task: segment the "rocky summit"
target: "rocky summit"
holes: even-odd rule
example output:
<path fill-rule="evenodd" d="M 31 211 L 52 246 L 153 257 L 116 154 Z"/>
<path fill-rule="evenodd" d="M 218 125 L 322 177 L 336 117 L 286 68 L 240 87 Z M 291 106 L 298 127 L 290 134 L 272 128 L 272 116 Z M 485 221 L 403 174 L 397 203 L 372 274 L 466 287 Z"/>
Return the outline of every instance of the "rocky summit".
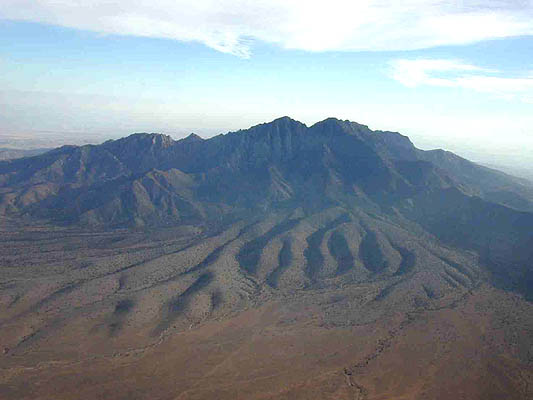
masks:
<path fill-rule="evenodd" d="M 444 150 L 422 151 L 405 136 L 395 132 L 374 131 L 358 123 L 330 118 L 310 126 L 285 117 L 247 129 L 205 139 L 193 134 L 177 141 L 166 135 L 141 133 L 98 145 L 66 146 L 34 156 L 0 162 L 0 343 L 5 351 L 0 357 L 0 398 L 4 399 L 142 399 L 530 399 L 533 392 L 533 183 L 473 163 Z"/>

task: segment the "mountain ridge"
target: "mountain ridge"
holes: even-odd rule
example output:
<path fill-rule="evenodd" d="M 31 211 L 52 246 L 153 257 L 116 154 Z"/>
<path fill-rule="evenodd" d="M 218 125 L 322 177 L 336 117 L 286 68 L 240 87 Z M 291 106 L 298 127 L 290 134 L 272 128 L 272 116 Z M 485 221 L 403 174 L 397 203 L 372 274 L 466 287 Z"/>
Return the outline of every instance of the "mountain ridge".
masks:
<path fill-rule="evenodd" d="M 98 392 L 104 370 L 114 394 L 117 380 L 126 375 L 149 377 L 149 393 L 157 382 L 160 398 L 191 395 L 195 398 L 239 398 L 244 387 L 254 394 L 245 398 L 265 398 L 264 382 L 272 382 L 271 398 L 404 398 L 405 389 L 414 393 L 410 398 L 457 398 L 451 384 L 470 398 L 506 397 L 501 393 L 519 393 L 524 386 L 523 371 L 528 371 L 533 343 L 531 311 L 533 296 L 533 215 L 529 187 L 520 180 L 475 164 L 449 152 L 418 150 L 406 135 L 371 130 L 360 124 L 330 118 L 309 127 L 288 117 L 205 140 L 193 135 L 177 141 L 165 135 L 143 133 L 91 146 L 65 146 L 35 157 L 0 163 L 0 269 L 0 335 L 5 346 L 0 391 L 9 385 L 9 398 L 18 399 L 38 390 L 54 394 L 58 385 L 77 398 L 110 397 Z M 134 379 L 124 383 L 129 397 L 140 386 Z M 458 381 L 455 372 L 449 376 L 450 365 L 468 379 Z M 303 374 L 290 377 L 296 364 Z M 80 371 L 72 372 L 82 358 L 85 362 Z M 61 374 L 57 373 L 58 360 L 65 361 Z M 289 380 L 296 384 L 282 396 Z M 414 350 L 420 363 L 411 363 Z M 20 360 L 30 367 L 21 372 Z M 206 380 L 214 386 L 204 392 Z"/>
<path fill-rule="evenodd" d="M 509 206 L 529 211 L 533 210 L 533 189 L 520 186 L 517 180 L 489 170 L 454 155 L 443 156 L 441 152 L 417 150 L 408 137 L 395 132 L 371 131 L 366 125 L 330 118 L 309 126 L 288 117 L 283 117 L 270 122 L 206 139 L 193 134 L 184 139 L 174 140 L 169 135 L 138 133 L 121 139 L 107 141 L 100 145 L 64 146 L 39 156 L 0 163 L 0 211 L 11 216 L 26 214 L 33 215 L 42 200 L 61 197 L 61 190 L 76 189 L 79 193 L 84 188 L 115 180 L 119 186 L 124 179 L 132 182 L 153 170 L 167 171 L 174 169 L 190 175 L 192 180 L 196 182 L 198 202 L 210 202 L 239 203 L 234 198 L 236 182 L 249 188 L 247 206 L 253 201 L 259 201 L 252 191 L 263 192 L 264 197 L 279 200 L 291 198 L 299 191 L 290 185 L 301 187 L 314 172 L 313 185 L 318 181 L 324 186 L 338 186 L 334 182 L 342 182 L 342 191 L 355 191 L 365 196 L 415 190 L 424 179 L 433 186 L 447 186 L 454 178 L 468 194 L 486 196 L 488 200 L 498 200 Z M 118 221 L 114 224 L 143 224 L 142 218 Z M 251 188 L 257 182 L 270 186 L 272 190 L 266 190 L 262 187 Z M 145 177 L 158 187 L 155 176 Z M 79 223 L 81 219 L 74 215 L 71 223 Z M 169 213 L 178 215 L 176 208 Z M 296 181 L 291 184 L 286 179 Z M 100 218 L 103 223 L 108 219 Z"/>
<path fill-rule="evenodd" d="M 193 135 L 175 141 L 170 136 L 152 133 L 140 133 L 99 145 L 65 146 L 38 156 L 0 163 L 0 215 L 25 221 L 102 229 L 131 227 L 146 229 L 179 226 L 191 226 L 205 231 L 230 221 L 245 220 L 253 215 L 268 219 L 271 215 L 296 213 L 309 218 L 338 209 L 353 216 L 365 213 L 432 234 L 444 243 L 477 252 L 487 265 L 497 263 L 493 270 L 500 281 L 525 293 L 533 293 L 533 285 L 522 283 L 533 279 L 529 263 L 531 234 L 519 221 L 533 219 L 533 189 L 519 179 L 473 163 L 450 152 L 439 150 L 424 151 L 416 148 L 408 137 L 395 132 L 370 130 L 366 125 L 330 118 L 308 126 L 287 116 L 270 122 L 206 139 Z M 468 232 L 469 226 L 486 226 L 485 230 Z M 486 225 L 491 218 L 499 218 L 500 226 Z M 308 265 L 318 253 L 306 253 Z M 329 221 L 321 228 L 328 232 Z M 513 241 L 505 239 L 512 233 Z M 501 246 L 492 245 L 499 239 Z"/>

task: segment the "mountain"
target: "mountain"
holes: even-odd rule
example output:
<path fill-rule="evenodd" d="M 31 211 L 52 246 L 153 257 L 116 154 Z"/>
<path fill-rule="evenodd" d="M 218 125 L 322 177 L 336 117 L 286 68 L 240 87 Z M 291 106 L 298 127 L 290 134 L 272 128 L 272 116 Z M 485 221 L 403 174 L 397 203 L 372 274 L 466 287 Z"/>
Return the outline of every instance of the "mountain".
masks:
<path fill-rule="evenodd" d="M 475 195 L 525 211 L 533 211 L 533 187 L 524 181 L 475 164 L 445 151 L 422 151 L 415 148 L 408 138 L 393 132 L 373 132 L 365 126 L 347 121 L 328 119 L 309 127 L 286 117 L 245 130 L 204 140 L 194 135 L 176 142 L 167 136 L 154 134 L 136 134 L 129 137 L 95 146 L 66 146 L 36 157 L 0 163 L 0 211 L 11 216 L 24 215 L 57 223 L 114 226 L 155 226 L 187 221 L 208 221 L 214 216 L 227 215 L 250 209 L 263 210 L 304 205 L 310 208 L 355 201 L 368 207 L 381 207 L 422 192 L 456 186 L 468 195 Z"/>
<path fill-rule="evenodd" d="M 533 346 L 533 193 L 533 188 L 528 182 L 479 165 L 442 150 L 421 151 L 407 137 L 395 132 L 372 131 L 366 125 L 330 118 L 309 127 L 286 117 L 251 128 L 205 139 L 193 134 L 177 142 L 168 136 L 142 133 L 97 145 L 62 147 L 34 157 L 0 162 L 1 269 L 0 333 L 8 355 L 0 385 L 11 398 L 30 398 L 32 391 L 45 390 L 53 398 L 57 386 L 74 398 L 104 398 L 114 392 L 116 378 L 136 375 L 139 380 L 124 381 L 124 398 L 144 387 L 143 398 L 236 398 L 454 398 L 459 391 L 467 398 L 500 398 L 512 390 L 517 399 L 528 398 L 530 362 L 527 350 Z M 415 365 L 409 358 L 419 350 Z"/>

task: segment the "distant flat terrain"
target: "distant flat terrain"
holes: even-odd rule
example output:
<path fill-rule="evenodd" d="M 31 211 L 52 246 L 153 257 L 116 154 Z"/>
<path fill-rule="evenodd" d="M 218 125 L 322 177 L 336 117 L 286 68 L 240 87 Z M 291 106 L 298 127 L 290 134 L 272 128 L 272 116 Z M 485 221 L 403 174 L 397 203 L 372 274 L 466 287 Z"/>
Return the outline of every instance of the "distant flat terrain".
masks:
<path fill-rule="evenodd" d="M 50 148 L 46 148 L 30 149 L 29 150 L 23 149 L 0 148 L 0 161 L 4 160 L 8 160 L 26 157 L 29 157 L 41 154 L 51 150 Z"/>

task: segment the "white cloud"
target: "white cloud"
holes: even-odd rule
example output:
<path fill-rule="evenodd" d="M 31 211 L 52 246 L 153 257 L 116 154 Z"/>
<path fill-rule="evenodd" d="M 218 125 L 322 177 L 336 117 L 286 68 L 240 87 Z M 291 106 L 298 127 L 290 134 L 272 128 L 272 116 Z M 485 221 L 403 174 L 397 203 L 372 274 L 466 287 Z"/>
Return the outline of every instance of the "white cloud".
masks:
<path fill-rule="evenodd" d="M 464 44 L 487 39 L 533 34 L 533 5 L 531 0 L 458 0 L 454 1 L 430 0 L 336 0 L 320 1 L 298 0 L 158 0 L 156 5 L 155 0 L 118 0 L 111 2 L 107 0 L 2 0 L 0 7 L 0 18 L 39 22 L 105 33 L 164 38 L 200 42 L 217 50 L 248 58 L 254 39 L 276 44 L 282 47 L 312 51 L 341 50 L 404 50 L 425 48 L 440 45 Z"/>
<path fill-rule="evenodd" d="M 394 79 L 408 87 L 428 86 L 451 87 L 469 89 L 479 92 L 488 93 L 506 99 L 519 99 L 525 102 L 531 102 L 533 98 L 533 73 L 528 76 L 518 77 L 504 77 L 498 76 L 498 71 L 483 68 L 456 60 L 438 59 L 399 59 L 391 62 L 392 70 L 391 74 Z"/>

